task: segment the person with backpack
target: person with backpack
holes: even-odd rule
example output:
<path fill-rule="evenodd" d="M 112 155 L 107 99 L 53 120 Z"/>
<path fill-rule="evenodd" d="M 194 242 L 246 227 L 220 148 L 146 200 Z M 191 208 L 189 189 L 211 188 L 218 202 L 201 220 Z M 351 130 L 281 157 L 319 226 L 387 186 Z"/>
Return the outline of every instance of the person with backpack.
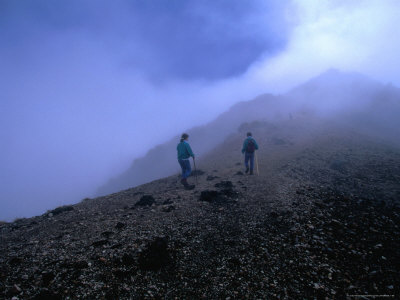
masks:
<path fill-rule="evenodd" d="M 180 142 L 177 146 L 178 160 L 182 170 L 182 176 L 181 183 L 184 185 L 185 189 L 192 189 L 196 186 L 194 185 L 189 185 L 187 181 L 187 179 L 191 173 L 191 167 L 189 158 L 191 157 L 195 160 L 195 157 L 189 144 L 187 141 L 189 137 L 188 133 L 183 133 L 181 137 Z"/>
<path fill-rule="evenodd" d="M 246 175 L 250 170 L 250 175 L 253 175 L 254 163 L 254 159 L 255 151 L 259 148 L 257 143 L 253 137 L 251 132 L 247 132 L 247 137 L 244 141 L 243 144 L 242 153 L 245 154 L 245 159 L 244 164 L 245 162 L 246 171 L 245 169 Z M 249 160 L 250 162 L 250 169 L 249 166 Z"/>

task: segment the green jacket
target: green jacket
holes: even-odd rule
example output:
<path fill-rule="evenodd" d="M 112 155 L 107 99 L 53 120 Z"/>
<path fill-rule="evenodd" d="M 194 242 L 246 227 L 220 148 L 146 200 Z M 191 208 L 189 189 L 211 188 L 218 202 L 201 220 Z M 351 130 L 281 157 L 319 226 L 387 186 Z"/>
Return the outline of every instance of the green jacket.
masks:
<path fill-rule="evenodd" d="M 193 157 L 194 159 L 194 155 L 190 146 L 188 142 L 184 141 L 182 142 L 181 142 L 177 145 L 178 159 L 188 159 L 189 157 Z"/>
<path fill-rule="evenodd" d="M 247 148 L 248 143 L 250 139 L 252 140 L 255 146 L 256 151 L 259 148 L 257 143 L 254 138 L 250 137 L 247 137 L 244 141 L 242 149 L 242 153 L 245 153 Z"/>

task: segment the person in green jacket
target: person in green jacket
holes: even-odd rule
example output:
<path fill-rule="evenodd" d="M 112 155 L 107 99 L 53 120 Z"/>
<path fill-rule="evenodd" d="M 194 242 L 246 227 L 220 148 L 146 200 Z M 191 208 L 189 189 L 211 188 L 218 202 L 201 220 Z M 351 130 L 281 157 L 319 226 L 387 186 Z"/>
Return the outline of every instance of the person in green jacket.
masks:
<path fill-rule="evenodd" d="M 187 141 L 189 137 L 189 135 L 185 133 L 183 133 L 181 137 L 180 142 L 177 146 L 178 161 L 181 167 L 182 171 L 182 177 L 181 182 L 187 190 L 188 189 L 192 189 L 196 186 L 192 185 L 188 185 L 187 179 L 191 173 L 191 167 L 189 158 L 192 157 L 194 161 L 195 157 L 195 156 L 188 142 Z"/>
<path fill-rule="evenodd" d="M 250 174 L 251 175 L 253 175 L 255 149 L 256 150 L 258 149 L 258 145 L 254 138 L 253 139 L 252 134 L 253 133 L 249 132 L 247 134 L 247 138 L 244 140 L 242 149 L 242 153 L 245 154 L 245 161 L 244 161 L 246 169 L 245 172 L 248 173 L 250 169 Z M 250 162 L 250 168 L 249 167 L 249 160 Z"/>

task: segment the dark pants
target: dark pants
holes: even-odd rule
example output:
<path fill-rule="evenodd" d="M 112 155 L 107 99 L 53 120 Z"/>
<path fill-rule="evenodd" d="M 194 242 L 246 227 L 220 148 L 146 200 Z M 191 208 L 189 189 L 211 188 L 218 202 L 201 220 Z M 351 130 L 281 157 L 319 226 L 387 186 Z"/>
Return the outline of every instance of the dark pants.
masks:
<path fill-rule="evenodd" d="M 185 179 L 191 174 L 191 167 L 189 159 L 185 160 L 178 159 L 178 161 L 181 167 L 182 171 L 182 178 Z"/>
<path fill-rule="evenodd" d="M 248 162 L 249 162 L 250 159 L 250 171 L 253 171 L 254 165 L 254 153 L 255 152 L 251 153 L 246 152 L 245 155 L 245 165 L 247 169 L 249 166 Z"/>

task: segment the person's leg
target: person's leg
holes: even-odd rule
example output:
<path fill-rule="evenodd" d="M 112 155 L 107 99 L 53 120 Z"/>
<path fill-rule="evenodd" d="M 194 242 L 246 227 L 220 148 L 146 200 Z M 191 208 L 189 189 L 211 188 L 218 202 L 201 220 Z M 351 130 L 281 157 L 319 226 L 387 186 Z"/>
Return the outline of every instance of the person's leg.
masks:
<path fill-rule="evenodd" d="M 190 190 L 194 188 L 196 186 L 192 185 L 189 185 L 187 181 L 187 176 L 188 178 L 191 173 L 191 168 L 190 161 L 188 160 L 182 160 L 182 166 L 183 164 L 182 170 L 183 168 L 183 174 L 181 182 L 184 185 L 185 189 L 189 189 Z"/>
<path fill-rule="evenodd" d="M 185 177 L 185 169 L 186 169 L 184 161 L 179 159 L 178 161 L 180 165 L 182 171 L 182 175 L 181 176 L 183 180 Z"/>
<path fill-rule="evenodd" d="M 245 160 L 244 164 L 245 162 L 246 171 L 244 172 L 248 173 L 249 169 L 248 160 L 249 162 L 249 154 L 247 153 L 245 153 Z"/>
<path fill-rule="evenodd" d="M 185 163 L 185 178 L 189 177 L 189 176 L 191 173 L 191 167 L 190 160 L 186 160 L 184 161 Z"/>
<path fill-rule="evenodd" d="M 253 174 L 254 164 L 254 153 L 250 153 L 252 154 L 249 154 L 250 164 L 250 174 Z"/>

